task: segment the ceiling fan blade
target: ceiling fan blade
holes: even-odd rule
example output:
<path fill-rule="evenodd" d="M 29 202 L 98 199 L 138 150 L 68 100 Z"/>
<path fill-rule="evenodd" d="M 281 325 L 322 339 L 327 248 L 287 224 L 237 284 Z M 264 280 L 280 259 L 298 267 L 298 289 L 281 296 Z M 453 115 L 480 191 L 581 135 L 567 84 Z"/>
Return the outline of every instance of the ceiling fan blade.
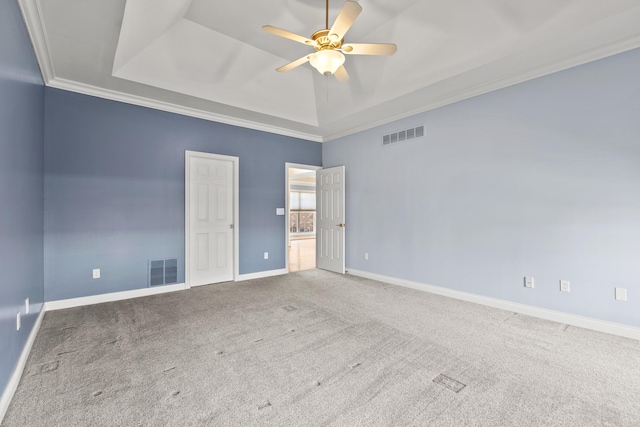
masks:
<path fill-rule="evenodd" d="M 315 41 L 310 39 L 282 29 L 270 25 L 266 25 L 261 28 L 266 32 L 285 38 L 304 44 L 311 46 L 313 46 L 317 43 Z"/>
<path fill-rule="evenodd" d="M 345 82 L 349 80 L 349 76 L 344 66 L 340 66 L 335 72 L 334 75 L 339 82 Z"/>
<path fill-rule="evenodd" d="M 346 54 L 359 55 L 393 55 L 397 50 L 397 46 L 394 44 L 364 44 L 356 43 L 354 44 L 347 44 L 343 45 L 341 51 Z"/>
<path fill-rule="evenodd" d="M 311 55 L 307 55 L 301 58 L 276 69 L 276 71 L 281 72 L 286 72 L 291 70 L 309 61 Z"/>
<path fill-rule="evenodd" d="M 330 38 L 335 41 L 342 40 L 347 32 L 361 12 L 362 8 L 356 1 L 346 1 L 338 15 L 333 25 L 330 30 L 329 35 Z"/>

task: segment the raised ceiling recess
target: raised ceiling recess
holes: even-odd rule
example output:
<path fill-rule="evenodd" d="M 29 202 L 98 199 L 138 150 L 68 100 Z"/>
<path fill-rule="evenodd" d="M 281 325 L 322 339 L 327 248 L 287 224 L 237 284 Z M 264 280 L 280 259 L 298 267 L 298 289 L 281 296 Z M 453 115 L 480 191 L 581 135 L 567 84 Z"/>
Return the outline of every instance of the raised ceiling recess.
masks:
<path fill-rule="evenodd" d="M 309 47 L 263 33 L 262 27 L 267 24 L 309 37 L 310 30 L 326 27 L 326 0 L 19 0 L 47 85 L 192 116 L 317 141 L 333 139 L 423 111 L 640 46 L 640 3 L 636 0 L 399 0 L 395 1 L 359 0 L 362 11 L 348 33 L 349 41 L 396 44 L 399 50 L 392 56 L 363 56 L 348 58 L 349 80 L 342 83 L 307 66 L 297 67 L 284 74 L 273 70 L 309 54 Z M 327 20 L 334 23 L 345 2 L 331 0 Z"/>

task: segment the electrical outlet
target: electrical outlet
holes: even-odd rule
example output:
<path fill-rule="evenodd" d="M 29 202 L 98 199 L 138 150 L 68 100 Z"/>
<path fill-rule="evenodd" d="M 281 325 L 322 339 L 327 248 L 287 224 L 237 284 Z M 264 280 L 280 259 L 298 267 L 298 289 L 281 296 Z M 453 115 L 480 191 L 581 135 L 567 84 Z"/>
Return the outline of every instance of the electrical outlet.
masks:
<path fill-rule="evenodd" d="M 264 252 L 264 258 L 266 261 L 269 257 L 269 253 L 268 252 Z"/>
<path fill-rule="evenodd" d="M 528 288 L 534 288 L 534 278 L 530 277 L 525 277 L 524 280 L 524 286 Z"/>
<path fill-rule="evenodd" d="M 98 279 L 102 276 L 101 275 L 100 269 L 93 269 L 93 279 Z"/>
<path fill-rule="evenodd" d="M 623 301 L 627 301 L 627 289 L 625 288 L 615 288 L 615 299 L 618 300 Z"/>
<path fill-rule="evenodd" d="M 29 298 L 26 298 L 25 301 L 25 314 L 28 314 L 30 310 L 30 307 Z"/>
<path fill-rule="evenodd" d="M 16 322 L 16 331 L 19 331 L 21 327 L 21 317 L 20 312 L 17 313 Z"/>
<path fill-rule="evenodd" d="M 363 254 L 364 260 L 368 260 L 369 258 L 369 256 L 367 252 L 364 252 L 364 256 Z"/>
<path fill-rule="evenodd" d="M 570 292 L 570 282 L 567 280 L 560 280 L 560 290 L 563 292 Z"/>

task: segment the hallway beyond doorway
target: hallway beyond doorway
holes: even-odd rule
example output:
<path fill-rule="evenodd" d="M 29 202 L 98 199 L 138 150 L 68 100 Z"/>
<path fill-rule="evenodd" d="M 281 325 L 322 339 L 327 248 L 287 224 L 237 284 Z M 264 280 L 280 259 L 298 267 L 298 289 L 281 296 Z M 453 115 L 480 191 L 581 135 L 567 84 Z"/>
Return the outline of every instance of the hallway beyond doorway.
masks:
<path fill-rule="evenodd" d="M 289 271 L 292 272 L 314 269 L 316 268 L 316 239 L 312 238 L 313 239 L 298 239 L 290 241 L 289 252 Z"/>

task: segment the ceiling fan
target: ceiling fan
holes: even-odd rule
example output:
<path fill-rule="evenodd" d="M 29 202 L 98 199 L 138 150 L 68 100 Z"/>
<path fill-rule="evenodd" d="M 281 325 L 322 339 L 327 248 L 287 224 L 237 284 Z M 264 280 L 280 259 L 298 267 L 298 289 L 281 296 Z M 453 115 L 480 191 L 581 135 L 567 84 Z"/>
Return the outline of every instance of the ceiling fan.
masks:
<path fill-rule="evenodd" d="M 344 82 L 350 78 L 344 66 L 345 58 L 343 54 L 354 55 L 393 55 L 397 49 L 396 44 L 370 44 L 354 43 L 344 44 L 344 36 L 362 11 L 362 7 L 355 1 L 346 1 L 339 13 L 332 27 L 328 27 L 329 11 L 329 0 L 326 0 L 326 28 L 315 32 L 309 38 L 269 25 L 262 26 L 263 30 L 269 33 L 295 41 L 315 48 L 316 52 L 305 56 L 281 67 L 277 68 L 277 72 L 285 72 L 293 69 L 308 62 L 322 74 L 327 75 L 333 74 L 339 82 Z"/>

